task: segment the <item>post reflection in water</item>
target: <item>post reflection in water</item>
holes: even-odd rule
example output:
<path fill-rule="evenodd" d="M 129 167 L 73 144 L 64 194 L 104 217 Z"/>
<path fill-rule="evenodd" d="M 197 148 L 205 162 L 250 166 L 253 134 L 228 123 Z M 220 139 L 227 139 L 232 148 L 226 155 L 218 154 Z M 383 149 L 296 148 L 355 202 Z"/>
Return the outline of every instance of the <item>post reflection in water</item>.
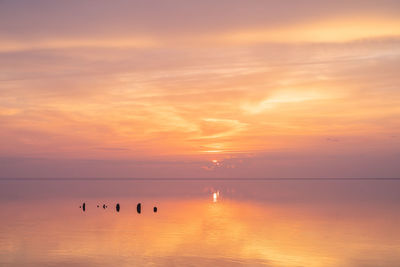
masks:
<path fill-rule="evenodd" d="M 81 199 L 65 198 L 51 201 L 37 200 L 28 202 L 14 201 L 1 205 L 2 219 L 0 223 L 0 265 L 9 266 L 32 266 L 55 265 L 90 266 L 94 265 L 129 266 L 164 265 L 193 266 L 234 266 L 238 265 L 265 266 L 397 266 L 400 261 L 400 233 L 398 229 L 399 217 L 391 207 L 359 202 L 343 204 L 339 203 L 329 203 L 319 204 L 263 201 L 229 198 L 220 199 L 213 197 L 220 194 L 216 190 L 211 201 L 209 196 L 183 198 L 179 199 L 167 197 L 156 200 L 160 209 L 156 214 L 153 210 L 155 199 L 150 197 L 137 198 L 131 197 L 119 198 L 119 202 L 123 208 L 118 212 L 114 209 L 96 209 L 96 205 L 103 202 L 115 205 L 112 199 L 85 199 L 87 209 L 84 213 L 78 208 L 76 203 L 82 203 Z M 137 206 L 139 202 L 143 204 L 141 214 L 137 214 Z"/>

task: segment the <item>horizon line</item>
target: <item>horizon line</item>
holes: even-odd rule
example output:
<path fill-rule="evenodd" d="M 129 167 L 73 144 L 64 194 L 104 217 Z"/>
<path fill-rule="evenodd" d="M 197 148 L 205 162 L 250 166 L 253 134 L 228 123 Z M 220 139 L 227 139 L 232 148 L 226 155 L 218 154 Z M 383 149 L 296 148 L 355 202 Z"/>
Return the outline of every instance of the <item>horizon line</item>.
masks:
<path fill-rule="evenodd" d="M 49 178 L 47 177 L 34 177 L 30 178 L 26 177 L 21 177 L 17 178 L 0 178 L 0 181 L 297 181 L 362 181 L 396 181 L 396 180 L 400 181 L 400 177 L 380 177 L 382 178 L 374 177 L 329 177 L 325 178 L 309 177 L 304 177 L 294 178 L 296 177 L 268 178 L 159 178 L 127 177 L 126 178 L 120 177 L 113 178 L 109 177 L 108 178 L 92 177 L 66 178 L 68 177 Z"/>

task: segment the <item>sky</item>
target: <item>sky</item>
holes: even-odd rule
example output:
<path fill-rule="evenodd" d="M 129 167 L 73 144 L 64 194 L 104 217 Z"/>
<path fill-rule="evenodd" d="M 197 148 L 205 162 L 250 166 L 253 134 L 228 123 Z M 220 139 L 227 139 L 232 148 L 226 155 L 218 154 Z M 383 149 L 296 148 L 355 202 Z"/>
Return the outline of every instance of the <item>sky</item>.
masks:
<path fill-rule="evenodd" d="M 103 1 L 22 1 L 0 0 L 0 178 L 29 177 L 179 177 L 186 178 L 219 177 L 223 178 L 304 177 L 400 177 L 400 2 L 385 0 L 320 1 L 314 0 L 284 1 L 210 1 Z"/>

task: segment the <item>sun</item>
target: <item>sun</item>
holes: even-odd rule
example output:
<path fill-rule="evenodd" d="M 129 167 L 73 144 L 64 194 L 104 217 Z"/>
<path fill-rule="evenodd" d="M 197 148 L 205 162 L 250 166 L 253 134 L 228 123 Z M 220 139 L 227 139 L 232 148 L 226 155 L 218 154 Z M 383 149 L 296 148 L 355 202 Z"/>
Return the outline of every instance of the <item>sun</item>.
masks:
<path fill-rule="evenodd" d="M 215 159 L 211 160 L 211 162 L 212 163 L 214 167 L 218 167 L 221 166 L 221 161 L 217 160 L 218 159 Z"/>

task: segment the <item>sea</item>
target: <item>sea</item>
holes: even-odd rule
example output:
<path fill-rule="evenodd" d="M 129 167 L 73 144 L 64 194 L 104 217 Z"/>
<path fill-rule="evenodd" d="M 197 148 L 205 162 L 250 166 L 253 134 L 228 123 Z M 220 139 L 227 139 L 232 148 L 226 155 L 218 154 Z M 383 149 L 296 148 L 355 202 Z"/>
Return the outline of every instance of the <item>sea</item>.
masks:
<path fill-rule="evenodd" d="M 400 180 L 394 179 L 174 179 L 74 179 L 62 178 L 33 179 L 0 179 L 0 266 L 259 266 L 319 266 L 323 267 L 336 266 L 347 267 L 400 266 Z"/>

